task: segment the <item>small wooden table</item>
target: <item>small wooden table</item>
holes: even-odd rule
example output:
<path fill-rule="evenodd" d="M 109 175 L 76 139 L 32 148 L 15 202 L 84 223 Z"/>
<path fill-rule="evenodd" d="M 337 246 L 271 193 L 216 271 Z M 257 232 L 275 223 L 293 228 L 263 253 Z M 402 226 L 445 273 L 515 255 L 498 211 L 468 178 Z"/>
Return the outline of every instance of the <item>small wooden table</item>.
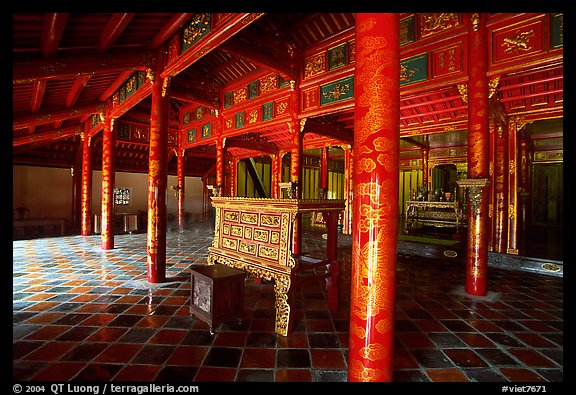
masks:
<path fill-rule="evenodd" d="M 215 329 L 222 323 L 237 317 L 240 323 L 244 305 L 244 282 L 246 275 L 244 271 L 221 264 L 213 264 L 215 265 L 193 267 L 191 271 L 191 293 L 190 312 L 198 318 L 205 322 L 209 325 L 211 334 L 214 334 Z"/>

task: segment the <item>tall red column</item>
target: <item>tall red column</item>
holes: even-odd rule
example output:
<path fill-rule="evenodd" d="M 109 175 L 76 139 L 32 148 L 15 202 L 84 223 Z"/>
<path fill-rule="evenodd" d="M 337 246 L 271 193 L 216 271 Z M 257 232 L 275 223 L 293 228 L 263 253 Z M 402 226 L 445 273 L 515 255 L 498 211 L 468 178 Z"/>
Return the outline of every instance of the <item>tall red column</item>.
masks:
<path fill-rule="evenodd" d="M 351 234 L 352 228 L 352 221 L 353 199 L 353 186 L 352 177 L 353 171 L 352 148 L 349 144 L 343 147 L 344 151 L 344 163 L 345 161 L 344 170 L 344 199 L 346 200 L 346 204 L 345 209 L 343 215 L 343 228 L 342 232 L 345 234 Z"/>
<path fill-rule="evenodd" d="M 101 227 L 101 249 L 108 250 L 114 248 L 114 197 L 115 171 L 114 167 L 115 147 L 115 135 L 113 131 L 113 120 L 108 109 L 104 119 L 104 124 L 102 148 L 102 182 Z"/>
<path fill-rule="evenodd" d="M 468 64 L 469 70 L 468 93 L 468 152 L 467 156 L 468 166 L 468 178 L 473 180 L 478 179 L 489 179 L 489 81 L 486 73 L 488 66 L 488 51 L 486 22 L 487 14 L 470 14 L 470 27 L 468 33 Z M 487 272 L 488 242 L 487 238 L 489 226 L 488 211 L 488 202 L 489 198 L 486 185 L 481 183 L 469 189 L 468 219 L 466 261 L 465 288 L 467 293 L 476 296 L 484 296 L 487 292 Z"/>
<path fill-rule="evenodd" d="M 225 154 L 224 151 L 225 139 L 218 138 L 216 145 L 216 184 L 215 186 L 217 195 L 221 196 L 225 196 L 224 183 L 224 177 L 225 167 L 224 158 Z"/>
<path fill-rule="evenodd" d="M 302 199 L 303 186 L 302 183 L 302 166 L 303 144 L 303 136 L 304 120 L 300 121 L 298 117 L 300 109 L 299 100 L 300 94 L 297 81 L 290 81 L 292 91 L 290 95 L 291 121 L 287 122 L 293 137 L 293 145 L 291 153 L 290 182 L 296 186 L 296 199 Z M 292 252 L 300 255 L 302 247 L 302 218 L 299 214 L 295 220 L 293 225 Z"/>
<path fill-rule="evenodd" d="M 348 381 L 392 381 L 393 365 L 395 294 L 396 282 L 398 206 L 400 120 L 399 116 L 400 78 L 399 15 L 384 13 L 356 13 L 356 65 L 354 85 L 355 114 L 354 147 L 354 220 L 352 238 L 352 258 Z"/>
<path fill-rule="evenodd" d="M 431 187 L 432 186 L 428 187 L 428 183 L 429 161 L 429 148 L 423 148 L 421 149 L 422 159 L 422 183 L 423 187 L 426 187 L 430 191 Z"/>
<path fill-rule="evenodd" d="M 508 191 L 508 140 L 507 125 L 503 124 L 496 124 L 494 134 L 494 157 L 492 185 L 494 189 L 493 216 L 494 220 L 493 239 L 493 252 L 506 253 L 508 228 L 508 209 L 507 205 Z"/>
<path fill-rule="evenodd" d="M 159 283 L 166 281 L 166 200 L 167 178 L 167 145 L 168 137 L 169 85 L 167 79 L 159 77 L 161 72 L 157 72 L 152 87 L 152 91 L 149 161 L 148 188 L 148 219 L 147 242 L 147 277 L 149 283 Z"/>
<path fill-rule="evenodd" d="M 293 134 L 293 147 L 291 151 L 290 181 L 295 188 L 296 195 L 292 198 L 301 199 L 302 197 L 302 180 L 301 176 L 302 172 L 302 138 L 303 138 L 299 122 L 297 120 L 289 122 L 290 129 Z M 293 223 L 292 248 L 292 252 L 295 254 L 301 254 L 302 234 L 302 219 L 300 215 L 298 215 Z"/>
<path fill-rule="evenodd" d="M 323 194 L 322 198 L 326 199 L 328 194 L 328 169 L 329 151 L 329 147 L 323 147 L 321 153 L 321 157 L 320 180 L 320 188 L 322 188 L 322 194 Z"/>
<path fill-rule="evenodd" d="M 177 208 L 178 224 L 178 228 L 180 232 L 184 231 L 185 225 L 185 184 L 184 165 L 184 161 L 185 149 L 180 149 L 180 147 L 177 151 L 177 177 L 178 195 Z"/>
<path fill-rule="evenodd" d="M 90 144 L 90 138 L 83 133 L 82 140 L 82 176 L 81 199 L 81 236 L 88 236 L 92 234 L 91 223 L 92 225 L 91 216 L 91 200 L 92 192 L 91 194 L 92 184 L 92 154 Z"/>
<path fill-rule="evenodd" d="M 281 157 L 280 153 L 276 153 L 278 154 L 270 155 L 271 159 L 271 198 L 279 198 L 279 190 L 278 192 L 279 187 L 278 182 L 279 184 L 279 175 L 281 162 L 279 162 L 278 157 Z"/>
<path fill-rule="evenodd" d="M 72 213 L 71 211 L 72 219 L 71 226 L 74 231 L 80 228 L 81 218 L 81 210 L 82 188 L 82 174 L 81 170 L 82 164 L 82 158 L 80 158 L 75 165 L 71 167 L 72 185 Z"/>

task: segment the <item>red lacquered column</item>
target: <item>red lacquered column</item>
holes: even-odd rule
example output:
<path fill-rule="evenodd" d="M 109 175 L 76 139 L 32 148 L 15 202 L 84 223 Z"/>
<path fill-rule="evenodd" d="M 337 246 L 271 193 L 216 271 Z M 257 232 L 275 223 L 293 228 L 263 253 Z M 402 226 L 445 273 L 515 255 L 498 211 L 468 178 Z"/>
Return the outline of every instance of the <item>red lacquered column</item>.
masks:
<path fill-rule="evenodd" d="M 321 189 L 322 187 L 323 194 L 322 198 L 326 199 L 328 194 L 328 167 L 329 149 L 328 147 L 324 147 L 321 152 L 320 185 Z"/>
<path fill-rule="evenodd" d="M 508 229 L 508 211 L 507 207 L 508 187 L 508 170 L 507 139 L 508 135 L 507 130 L 507 125 L 495 124 L 494 145 L 494 162 L 493 166 L 494 172 L 492 185 L 494 189 L 493 218 L 494 218 L 493 247 L 494 252 L 502 253 L 506 253 Z"/>
<path fill-rule="evenodd" d="M 344 189 L 344 199 L 346 199 L 346 205 L 343 216 L 343 234 L 351 234 L 352 230 L 353 194 L 353 183 L 352 178 L 353 170 L 352 149 L 350 145 L 343 146 L 344 152 L 344 157 L 345 163 L 344 176 L 345 180 Z"/>
<path fill-rule="evenodd" d="M 166 281 L 166 200 L 167 178 L 167 148 L 168 126 L 169 95 L 168 91 L 169 83 L 157 73 L 152 88 L 152 93 L 150 133 L 148 188 L 148 220 L 147 243 L 147 265 L 148 283 L 158 283 Z"/>
<path fill-rule="evenodd" d="M 302 186 L 301 182 L 302 166 L 301 167 L 302 159 L 302 133 L 300 129 L 300 125 L 298 121 L 291 121 L 289 124 L 291 132 L 293 135 L 293 147 L 291 151 L 291 156 L 290 179 L 291 183 L 296 186 L 296 195 L 292 198 L 301 199 L 302 197 Z M 301 254 L 301 249 L 302 237 L 301 232 L 302 220 L 301 215 L 298 214 L 293 224 L 292 245 L 292 252 L 295 254 Z"/>
<path fill-rule="evenodd" d="M 82 176 L 81 199 L 81 236 L 88 236 L 92 234 L 91 223 L 91 199 L 92 177 L 92 154 L 90 144 L 90 137 L 83 134 L 82 138 L 83 142 L 82 147 Z"/>
<path fill-rule="evenodd" d="M 395 291 L 396 283 L 399 163 L 399 117 L 400 79 L 399 14 L 377 13 L 356 13 L 356 66 L 354 86 L 355 114 L 354 147 L 354 220 L 353 224 L 348 381 L 366 381 L 379 382 L 392 381 L 393 364 Z"/>
<path fill-rule="evenodd" d="M 178 214 L 178 226 L 180 232 L 184 231 L 185 225 L 185 184 L 184 165 L 184 161 L 185 149 L 177 149 L 177 174 L 178 196 L 177 206 Z"/>
<path fill-rule="evenodd" d="M 486 22 L 487 14 L 472 14 L 469 19 L 470 25 L 468 36 L 469 43 L 468 50 L 469 79 L 468 84 L 468 151 L 467 155 L 468 167 L 468 179 L 488 179 L 489 175 L 489 88 L 487 75 L 488 55 Z M 469 200 L 466 263 L 466 293 L 477 296 L 484 296 L 487 292 L 487 268 L 488 246 L 487 236 L 489 227 L 488 210 L 488 195 L 487 188 L 478 188 L 469 191 Z"/>
<path fill-rule="evenodd" d="M 282 157 L 281 156 L 279 152 L 278 153 L 274 155 L 270 155 L 271 159 L 271 198 L 278 198 L 279 193 L 278 192 L 279 186 L 278 188 L 279 172 L 279 163 L 278 157 Z"/>
<path fill-rule="evenodd" d="M 215 188 L 217 188 L 216 193 L 219 196 L 225 196 L 224 185 L 224 149 L 225 139 L 218 138 L 216 145 L 216 184 Z"/>
<path fill-rule="evenodd" d="M 428 189 L 431 189 L 429 188 L 428 187 L 428 173 L 429 169 L 428 168 L 429 152 L 429 148 L 423 148 L 421 149 L 422 159 L 422 170 L 423 174 L 422 179 L 422 185 Z"/>
<path fill-rule="evenodd" d="M 102 149 L 102 175 L 101 220 L 101 249 L 108 250 L 114 248 L 114 228 L 113 223 L 114 215 L 113 211 L 114 205 L 113 198 L 114 200 L 113 192 L 115 181 L 114 156 L 115 156 L 115 136 L 113 130 L 113 120 L 110 115 L 110 111 L 107 110 L 104 122 Z"/>
<path fill-rule="evenodd" d="M 289 129 L 293 137 L 293 144 L 291 152 L 290 177 L 290 182 L 296 186 L 296 195 L 292 198 L 302 199 L 303 188 L 302 181 L 303 131 L 305 120 L 299 120 L 300 106 L 300 97 L 299 82 L 291 79 L 290 83 L 292 91 L 289 97 L 291 114 L 291 119 L 288 123 Z M 292 246 L 292 252 L 295 254 L 301 254 L 302 236 L 302 219 L 301 215 L 297 215 L 293 225 Z"/>

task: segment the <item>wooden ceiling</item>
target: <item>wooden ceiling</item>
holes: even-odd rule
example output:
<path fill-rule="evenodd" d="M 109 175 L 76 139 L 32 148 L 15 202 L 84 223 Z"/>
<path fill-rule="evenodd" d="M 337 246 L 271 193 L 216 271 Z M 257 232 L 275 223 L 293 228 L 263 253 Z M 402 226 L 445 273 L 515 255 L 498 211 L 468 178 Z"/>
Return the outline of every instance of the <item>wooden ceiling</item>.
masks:
<path fill-rule="evenodd" d="M 108 100 L 136 69 L 134 65 L 168 42 L 196 14 L 188 13 L 13 13 L 13 164 L 61 167 L 77 167 L 81 162 L 81 133 L 87 120 Z M 270 13 L 262 16 L 171 79 L 170 131 L 177 132 L 179 109 L 191 103 L 217 103 L 220 90 L 237 80 L 261 70 L 271 70 L 286 74 L 297 68 L 288 63 L 290 51 L 301 51 L 334 35 L 354 28 L 355 18 L 354 13 Z M 507 75 L 500 80 L 500 99 L 507 113 L 522 107 L 527 110 L 544 106 L 557 106 L 562 100 L 562 63 L 548 67 Z M 466 121 L 467 107 L 457 87 L 453 85 L 401 96 L 401 131 L 437 123 Z M 304 147 L 315 148 L 339 142 L 353 142 L 354 110 L 308 119 Z M 271 147 L 284 147 L 292 143 L 291 133 L 285 127 L 276 126 L 252 135 L 230 139 L 230 154 L 240 157 L 264 152 Z M 148 144 L 117 141 L 115 166 L 118 171 L 148 172 Z M 185 174 L 189 176 L 204 176 L 214 167 L 215 153 L 213 146 L 186 149 Z M 138 124 L 149 124 L 150 99 L 146 98 L 123 115 L 122 120 Z M 93 169 L 101 167 L 101 133 L 93 137 Z M 451 138 L 443 137 L 441 144 L 465 145 L 466 133 L 456 131 Z M 176 160 L 170 156 L 169 173 L 176 173 Z M 250 150 L 245 141 L 259 144 L 259 151 Z M 335 131 L 333 135 L 314 133 L 326 129 Z M 416 136 L 412 142 L 423 143 L 423 136 Z M 534 139 L 539 139 L 538 128 L 534 127 Z M 432 144 L 441 139 L 433 138 L 428 140 Z"/>

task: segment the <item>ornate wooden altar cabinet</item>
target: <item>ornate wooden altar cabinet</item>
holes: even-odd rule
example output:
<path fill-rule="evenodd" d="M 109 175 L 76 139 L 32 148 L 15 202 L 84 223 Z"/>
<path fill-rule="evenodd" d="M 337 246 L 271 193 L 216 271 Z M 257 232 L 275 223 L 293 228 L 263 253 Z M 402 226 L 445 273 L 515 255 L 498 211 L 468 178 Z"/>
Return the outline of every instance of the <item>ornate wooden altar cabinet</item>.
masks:
<path fill-rule="evenodd" d="M 465 215 L 458 201 L 451 202 L 431 201 L 407 201 L 405 211 L 405 226 L 404 233 L 408 234 L 412 230 L 416 229 L 418 225 L 455 228 L 458 234 L 460 228 L 466 226 L 466 220 Z"/>
<path fill-rule="evenodd" d="M 336 259 L 337 239 L 337 224 L 340 212 L 345 209 L 345 201 L 340 199 L 275 199 L 228 197 L 212 197 L 212 204 L 216 211 L 214 240 L 209 248 L 208 259 L 209 264 L 219 263 L 243 270 L 251 276 L 274 281 L 275 303 L 276 314 L 275 323 L 275 332 L 286 337 L 291 329 L 291 301 L 293 290 L 307 281 L 325 281 L 330 311 L 335 314 L 338 308 L 338 286 L 339 264 Z M 327 226 L 327 245 L 325 259 L 293 254 L 292 249 L 293 225 L 297 217 L 304 212 L 322 212 Z"/>

